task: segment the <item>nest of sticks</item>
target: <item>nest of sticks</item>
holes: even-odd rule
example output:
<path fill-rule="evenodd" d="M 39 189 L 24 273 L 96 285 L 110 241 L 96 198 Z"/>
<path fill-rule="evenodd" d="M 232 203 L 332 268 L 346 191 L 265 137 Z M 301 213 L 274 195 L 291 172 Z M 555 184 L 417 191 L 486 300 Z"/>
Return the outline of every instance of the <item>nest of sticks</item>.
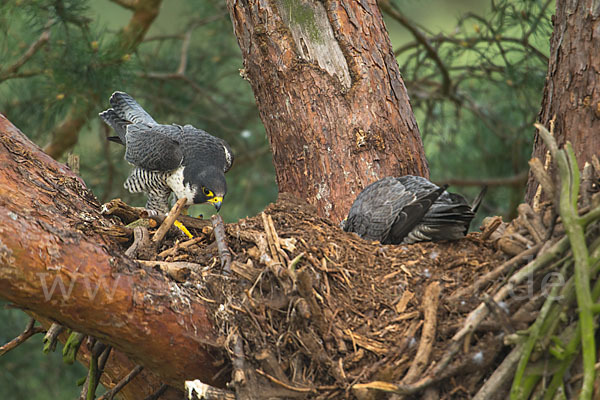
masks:
<path fill-rule="evenodd" d="M 519 207 L 519 217 L 507 224 L 498 217 L 486 219 L 481 233 L 471 233 L 461 241 L 392 246 L 365 241 L 318 216 L 314 208 L 284 193 L 260 215 L 224 225 L 218 216 L 210 221 L 179 217 L 195 236 L 188 241 L 171 226 L 182 204 L 178 203 L 168 217 L 152 216 L 116 200 L 104 205 L 105 214 L 117 215 L 127 226 L 119 226 L 107 234 L 121 238 L 130 255 L 146 265 L 160 269 L 189 293 L 210 303 L 214 325 L 221 335 L 226 366 L 220 373 L 229 374 L 230 384 L 226 390 L 213 388 L 214 398 L 261 399 L 265 398 L 364 399 L 396 398 L 487 399 L 552 397 L 557 394 L 590 396 L 599 389 L 595 382 L 595 323 L 600 284 L 596 279 L 600 263 L 599 217 L 596 171 L 600 171 L 597 160 L 579 175 L 572 151 L 558 149 L 550 134 L 540 126 L 561 179 L 552 179 L 548 167 L 533 159 L 531 166 L 547 201 Z M 189 382 L 190 399 L 197 395 L 199 382 Z M 158 228 L 153 239 L 149 239 L 148 229 Z"/>

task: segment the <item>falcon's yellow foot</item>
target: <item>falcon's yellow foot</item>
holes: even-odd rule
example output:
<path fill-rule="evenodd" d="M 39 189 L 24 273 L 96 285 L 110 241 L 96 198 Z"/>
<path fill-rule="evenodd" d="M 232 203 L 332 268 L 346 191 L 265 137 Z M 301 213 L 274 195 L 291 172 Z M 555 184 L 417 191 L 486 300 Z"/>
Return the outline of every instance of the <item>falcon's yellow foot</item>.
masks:
<path fill-rule="evenodd" d="M 175 219 L 174 225 L 178 228 L 191 239 L 195 238 L 194 237 L 189 231 L 180 221 L 176 220 Z"/>

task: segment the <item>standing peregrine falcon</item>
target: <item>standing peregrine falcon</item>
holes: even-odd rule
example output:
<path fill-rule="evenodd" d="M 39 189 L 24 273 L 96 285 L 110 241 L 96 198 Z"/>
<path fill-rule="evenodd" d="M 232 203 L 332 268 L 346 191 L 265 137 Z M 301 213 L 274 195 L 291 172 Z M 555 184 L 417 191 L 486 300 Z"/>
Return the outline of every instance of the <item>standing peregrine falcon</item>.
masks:
<path fill-rule="evenodd" d="M 386 177 L 369 185 L 358 195 L 350 209 L 348 216 L 342 223 L 343 230 L 356 233 L 366 240 L 376 240 L 384 244 L 414 243 L 420 241 L 454 240 L 464 237 L 486 191 L 485 187 L 470 206 L 463 196 L 445 191 L 446 186 L 439 187 L 423 177 L 407 175 L 398 178 Z"/>
<path fill-rule="evenodd" d="M 127 93 L 117 91 L 113 93 L 110 99 L 111 108 L 99 114 L 106 123 L 113 128 L 117 136 L 110 139 L 126 146 L 125 159 L 134 166 L 123 186 L 132 193 L 146 192 L 148 197 L 146 208 L 165 212 L 169 211 L 169 195 L 173 192 L 178 199 L 183 197 L 187 198 L 187 205 L 211 202 L 218 211 L 227 191 L 225 173 L 231 168 L 234 158 L 230 146 L 224 141 L 190 125 L 181 126 L 176 124 L 168 125 L 159 124 Z"/>

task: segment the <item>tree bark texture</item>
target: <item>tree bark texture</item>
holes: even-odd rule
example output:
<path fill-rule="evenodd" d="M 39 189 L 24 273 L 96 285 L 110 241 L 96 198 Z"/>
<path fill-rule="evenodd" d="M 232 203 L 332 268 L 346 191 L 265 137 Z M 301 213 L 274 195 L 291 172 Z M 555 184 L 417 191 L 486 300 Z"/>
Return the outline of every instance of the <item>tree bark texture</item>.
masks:
<path fill-rule="evenodd" d="M 142 267 L 123 255 L 120 249 L 97 232 L 100 228 L 110 226 L 111 222 L 99 213 L 99 205 L 80 179 L 67 168 L 45 154 L 10 123 L 4 116 L 0 115 L 0 240 L 0 297 L 26 309 L 60 323 L 76 331 L 91 335 L 123 352 L 134 362 L 157 374 L 166 383 L 182 389 L 185 379 L 198 379 L 210 384 L 214 373 L 210 351 L 216 339 L 203 302 L 151 269 Z"/>
<path fill-rule="evenodd" d="M 550 122 L 555 116 L 554 133 L 559 146 L 570 140 L 577 155 L 580 169 L 591 160 L 592 155 L 600 153 L 600 1 L 592 0 L 557 0 L 556 5 L 556 14 L 553 19 L 554 28 L 550 43 L 550 52 L 549 65 L 539 119 L 540 123 L 549 128 Z M 545 162 L 547 150 L 540 136 L 536 132 L 533 152 L 533 156 Z M 530 173 L 526 195 L 527 201 L 531 202 L 537 190 L 537 183 Z"/>
<path fill-rule="evenodd" d="M 380 11 L 375 0 L 350 1 L 290 0 L 228 0 L 228 6 L 244 61 L 243 75 L 251 84 L 262 120 L 269 138 L 280 192 L 290 192 L 316 206 L 320 214 L 337 222 L 344 217 L 357 194 L 368 184 L 385 176 L 409 174 L 428 176 L 428 170 L 418 129 Z"/>

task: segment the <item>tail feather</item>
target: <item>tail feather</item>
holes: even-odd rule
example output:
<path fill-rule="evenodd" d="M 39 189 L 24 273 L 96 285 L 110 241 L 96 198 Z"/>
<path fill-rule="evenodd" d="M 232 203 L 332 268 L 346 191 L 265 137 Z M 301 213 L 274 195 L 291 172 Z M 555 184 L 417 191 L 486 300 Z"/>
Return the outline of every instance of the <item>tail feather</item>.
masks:
<path fill-rule="evenodd" d="M 480 192 L 474 200 L 471 206 L 471 209 L 474 215 L 476 213 L 487 191 L 487 186 L 488 185 L 484 186 Z"/>
<path fill-rule="evenodd" d="M 111 108 L 107 110 L 100 113 L 99 115 L 115 132 L 119 136 L 107 138 L 110 140 L 123 144 L 127 143 L 126 142 L 125 138 L 126 134 L 126 128 L 129 122 L 123 119 L 116 113 L 114 109 Z M 118 138 L 118 140 L 114 139 Z"/>
<path fill-rule="evenodd" d="M 429 210 L 434 203 L 444 192 L 447 187 L 447 184 L 430 192 L 424 196 L 417 199 L 404 207 L 397 216 L 387 236 L 382 243 L 389 243 L 396 244 L 401 243 L 404 238 L 421 222 L 424 216 Z"/>
<path fill-rule="evenodd" d="M 133 98 L 125 92 L 115 91 L 112 95 L 109 101 L 116 114 L 121 118 L 132 123 L 156 124 L 156 122 Z"/>

